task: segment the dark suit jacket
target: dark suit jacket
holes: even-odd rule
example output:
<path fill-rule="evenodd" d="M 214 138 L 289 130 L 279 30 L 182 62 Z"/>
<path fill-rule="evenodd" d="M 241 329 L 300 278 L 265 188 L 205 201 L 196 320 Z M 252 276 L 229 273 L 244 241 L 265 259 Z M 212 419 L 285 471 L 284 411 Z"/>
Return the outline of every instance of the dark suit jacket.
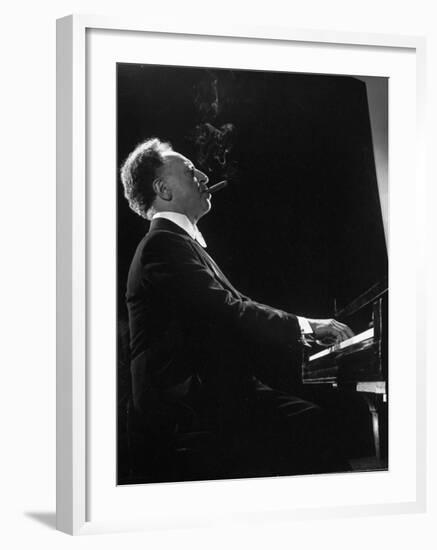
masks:
<path fill-rule="evenodd" d="M 159 430 L 166 428 L 171 430 L 174 423 L 180 423 L 185 412 L 197 407 L 200 401 L 192 396 L 203 396 L 204 413 L 214 425 L 228 409 L 231 415 L 239 399 L 244 397 L 256 372 L 258 360 L 266 350 L 281 350 L 285 353 L 301 349 L 299 323 L 294 315 L 253 301 L 236 290 L 205 250 L 184 231 L 175 224 L 165 219 L 157 219 L 152 222 L 149 231 L 139 244 L 130 268 L 127 286 L 127 303 L 129 314 L 131 345 L 131 369 L 134 406 Z"/>

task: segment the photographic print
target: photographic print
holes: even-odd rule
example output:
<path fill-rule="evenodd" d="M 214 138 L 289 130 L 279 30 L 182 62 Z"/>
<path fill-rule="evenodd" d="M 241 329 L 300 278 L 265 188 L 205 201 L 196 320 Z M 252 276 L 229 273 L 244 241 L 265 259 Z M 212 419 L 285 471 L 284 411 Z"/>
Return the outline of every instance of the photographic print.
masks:
<path fill-rule="evenodd" d="M 117 359 L 117 484 L 131 484 L 278 476 L 348 473 L 388 469 L 388 270 L 387 231 L 388 79 L 380 77 L 350 76 L 118 63 L 117 68 Z"/>

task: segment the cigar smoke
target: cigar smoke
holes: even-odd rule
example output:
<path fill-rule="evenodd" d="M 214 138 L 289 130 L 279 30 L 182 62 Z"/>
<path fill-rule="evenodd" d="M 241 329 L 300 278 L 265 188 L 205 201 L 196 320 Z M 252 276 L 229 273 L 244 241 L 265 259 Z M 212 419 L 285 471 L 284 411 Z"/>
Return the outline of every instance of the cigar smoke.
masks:
<path fill-rule="evenodd" d="M 226 118 L 230 108 L 233 104 L 232 93 L 232 73 L 230 77 L 226 72 L 218 72 L 207 69 L 200 77 L 194 88 L 194 101 L 198 115 L 195 127 L 192 132 L 190 139 L 195 144 L 195 152 L 196 163 L 211 179 L 222 178 L 234 182 L 234 162 L 229 158 L 236 139 L 236 126 Z M 223 188 L 225 184 L 218 187 L 211 186 L 212 192 Z"/>

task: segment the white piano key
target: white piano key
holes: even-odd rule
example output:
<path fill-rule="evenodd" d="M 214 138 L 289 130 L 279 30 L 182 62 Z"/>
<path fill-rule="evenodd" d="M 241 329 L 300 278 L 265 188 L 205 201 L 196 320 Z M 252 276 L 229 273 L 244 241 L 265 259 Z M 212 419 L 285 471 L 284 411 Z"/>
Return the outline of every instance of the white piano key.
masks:
<path fill-rule="evenodd" d="M 328 355 L 332 353 L 346 348 L 350 346 L 364 341 L 374 337 L 374 328 L 372 327 L 367 330 L 352 337 L 340 343 L 330 347 L 315 354 L 309 356 L 309 361 L 312 361 Z"/>

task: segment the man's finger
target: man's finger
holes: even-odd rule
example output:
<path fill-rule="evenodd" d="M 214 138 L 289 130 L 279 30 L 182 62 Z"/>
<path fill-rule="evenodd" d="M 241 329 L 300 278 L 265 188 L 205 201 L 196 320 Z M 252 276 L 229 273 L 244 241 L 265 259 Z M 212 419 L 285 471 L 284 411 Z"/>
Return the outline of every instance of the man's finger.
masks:
<path fill-rule="evenodd" d="M 342 325 L 340 329 L 341 333 L 345 336 L 345 339 L 348 339 L 354 336 L 354 334 L 352 330 L 347 326 L 346 325 Z"/>
<path fill-rule="evenodd" d="M 335 326 L 340 333 L 345 336 L 344 340 L 350 338 L 354 336 L 354 332 L 346 325 L 337 321 L 335 321 Z"/>

